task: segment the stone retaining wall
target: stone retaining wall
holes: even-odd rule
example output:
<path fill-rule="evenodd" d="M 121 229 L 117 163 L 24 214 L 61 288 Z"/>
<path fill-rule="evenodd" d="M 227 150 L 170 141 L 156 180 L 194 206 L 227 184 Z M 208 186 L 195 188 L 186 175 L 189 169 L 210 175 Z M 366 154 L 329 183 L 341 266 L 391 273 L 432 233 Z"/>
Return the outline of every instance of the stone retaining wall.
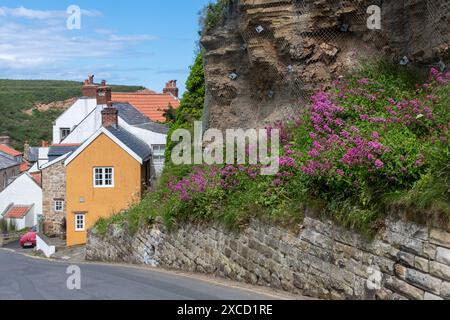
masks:
<path fill-rule="evenodd" d="M 338 299 L 450 299 L 450 229 L 429 228 L 395 218 L 387 218 L 384 230 L 371 240 L 331 224 L 322 222 L 313 218 L 305 218 L 300 232 L 296 234 L 282 228 L 254 221 L 244 230 L 238 233 L 231 232 L 218 225 L 207 225 L 185 224 L 170 232 L 160 223 L 143 227 L 132 237 L 123 229 L 111 226 L 106 236 L 102 237 L 90 232 L 86 253 L 89 260 L 145 264 L 175 269 L 213 274 L 230 279 L 316 297 Z"/>

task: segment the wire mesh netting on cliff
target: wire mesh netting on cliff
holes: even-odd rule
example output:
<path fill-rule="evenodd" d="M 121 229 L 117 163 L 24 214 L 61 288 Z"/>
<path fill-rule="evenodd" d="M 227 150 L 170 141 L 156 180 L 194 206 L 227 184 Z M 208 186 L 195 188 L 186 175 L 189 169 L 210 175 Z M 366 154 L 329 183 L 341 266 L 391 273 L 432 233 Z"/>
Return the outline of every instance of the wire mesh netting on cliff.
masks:
<path fill-rule="evenodd" d="M 205 46 L 205 64 L 212 105 L 223 106 L 232 106 L 236 98 L 245 97 L 245 101 L 255 105 L 255 112 L 262 112 L 260 106 L 266 104 L 276 105 L 278 114 L 284 107 L 288 112 L 305 104 L 314 90 L 325 88 L 338 79 L 357 61 L 384 56 L 405 67 L 416 65 L 424 66 L 439 65 L 441 69 L 446 67 L 444 62 L 448 55 L 449 31 L 448 33 L 450 0 L 427 0 L 415 5 L 412 11 L 411 0 L 361 0 L 329 1 L 297 0 L 287 1 L 237 0 L 231 2 L 223 22 L 218 26 L 206 32 L 206 37 L 221 39 L 212 46 L 204 36 L 202 42 Z M 213 61 L 214 68 L 208 68 L 208 61 Z"/>

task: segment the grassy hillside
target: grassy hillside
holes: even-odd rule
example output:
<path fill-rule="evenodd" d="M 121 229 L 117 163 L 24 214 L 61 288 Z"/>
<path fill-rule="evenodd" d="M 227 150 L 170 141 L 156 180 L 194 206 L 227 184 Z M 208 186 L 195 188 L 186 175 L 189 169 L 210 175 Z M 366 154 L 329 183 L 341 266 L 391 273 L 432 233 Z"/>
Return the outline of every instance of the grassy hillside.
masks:
<path fill-rule="evenodd" d="M 81 82 L 67 81 L 37 80 L 0 80 L 0 112 L 1 116 L 0 125 L 0 135 L 7 134 L 14 140 L 13 145 L 17 149 L 22 150 L 24 141 L 28 140 L 33 145 L 37 145 L 43 140 L 51 140 L 52 122 L 64 111 L 60 110 L 51 110 L 40 112 L 35 109 L 31 115 L 24 112 L 31 109 L 35 103 L 43 103 L 45 104 L 57 101 L 63 101 L 72 98 L 81 96 Z M 132 86 L 113 86 L 113 91 L 129 92 L 143 89 L 142 87 Z"/>

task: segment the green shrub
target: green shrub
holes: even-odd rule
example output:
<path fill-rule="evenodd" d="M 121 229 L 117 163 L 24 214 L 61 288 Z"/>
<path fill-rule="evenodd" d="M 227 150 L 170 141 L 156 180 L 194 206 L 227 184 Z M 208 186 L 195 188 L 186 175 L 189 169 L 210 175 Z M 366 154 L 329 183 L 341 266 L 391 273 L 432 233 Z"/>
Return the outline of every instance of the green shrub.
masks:
<path fill-rule="evenodd" d="M 200 24 L 202 27 L 204 32 L 212 29 L 222 22 L 226 18 L 228 11 L 229 6 L 234 0 L 218 0 L 214 3 L 209 3 L 203 10 L 200 20 Z"/>
<path fill-rule="evenodd" d="M 8 223 L 6 219 L 0 218 L 0 233 L 4 233 L 8 231 Z"/>

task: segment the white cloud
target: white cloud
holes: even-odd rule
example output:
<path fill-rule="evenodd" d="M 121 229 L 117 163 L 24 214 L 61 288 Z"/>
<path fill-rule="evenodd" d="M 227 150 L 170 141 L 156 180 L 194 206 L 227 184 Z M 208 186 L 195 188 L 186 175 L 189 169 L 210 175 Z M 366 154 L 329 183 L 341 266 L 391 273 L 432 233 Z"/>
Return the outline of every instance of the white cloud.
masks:
<path fill-rule="evenodd" d="M 15 55 L 11 54 L 4 54 L 0 53 L 0 60 L 9 61 L 15 61 L 16 59 Z"/>
<path fill-rule="evenodd" d="M 0 7 L 0 16 L 8 16 L 18 18 L 24 18 L 34 20 L 42 20 L 62 18 L 67 18 L 68 14 L 64 11 L 52 11 L 50 10 L 46 11 L 29 9 L 22 6 L 21 7 L 15 8 L 4 7 Z M 102 12 L 95 10 L 88 10 L 82 9 L 81 12 L 82 16 L 93 17 L 97 17 L 102 16 Z"/>
<path fill-rule="evenodd" d="M 61 68 L 67 68 L 71 65 L 76 64 L 85 59 L 87 65 L 90 59 L 112 59 L 129 56 L 136 53 L 132 47 L 143 42 L 157 40 L 157 37 L 150 35 L 121 35 L 114 31 L 106 29 L 98 29 L 91 32 L 86 29 L 71 31 L 66 28 L 66 22 L 67 14 L 62 11 L 47 11 L 33 10 L 22 7 L 14 8 L 0 7 L 0 16 L 7 16 L 0 20 L 0 69 L 2 73 L 0 77 L 4 77 L 7 74 L 15 74 L 24 73 L 20 70 L 26 70 L 32 73 L 45 72 L 45 67 L 54 70 Z M 103 15 L 98 11 L 91 11 L 83 10 L 82 14 L 92 17 Z M 31 21 L 23 22 L 18 18 L 25 18 Z M 138 53 L 142 55 L 147 53 Z"/>
<path fill-rule="evenodd" d="M 149 35 L 127 35 L 123 36 L 114 34 L 112 34 L 109 36 L 109 40 L 111 41 L 120 42 L 126 41 L 124 42 L 131 42 L 150 41 L 159 40 L 159 38 L 155 36 Z"/>
<path fill-rule="evenodd" d="M 83 21 L 81 30 L 68 30 L 66 25 L 67 13 L 60 11 L 49 11 L 33 10 L 22 7 L 18 8 L 0 7 L 0 78 L 19 79 L 60 79 L 81 81 L 89 74 L 94 73 L 97 79 L 106 79 L 119 83 L 142 83 L 138 75 L 150 72 L 144 67 L 129 67 L 127 62 L 149 57 L 154 54 L 138 45 L 146 42 L 158 40 L 156 36 L 145 34 L 122 34 L 117 30 L 102 28 L 99 21 L 95 21 L 96 28 L 89 29 L 90 22 L 87 18 Z M 88 11 L 83 10 L 82 14 L 91 17 L 97 17 L 103 14 L 98 11 Z M 138 70 L 129 71 L 133 68 Z"/>

